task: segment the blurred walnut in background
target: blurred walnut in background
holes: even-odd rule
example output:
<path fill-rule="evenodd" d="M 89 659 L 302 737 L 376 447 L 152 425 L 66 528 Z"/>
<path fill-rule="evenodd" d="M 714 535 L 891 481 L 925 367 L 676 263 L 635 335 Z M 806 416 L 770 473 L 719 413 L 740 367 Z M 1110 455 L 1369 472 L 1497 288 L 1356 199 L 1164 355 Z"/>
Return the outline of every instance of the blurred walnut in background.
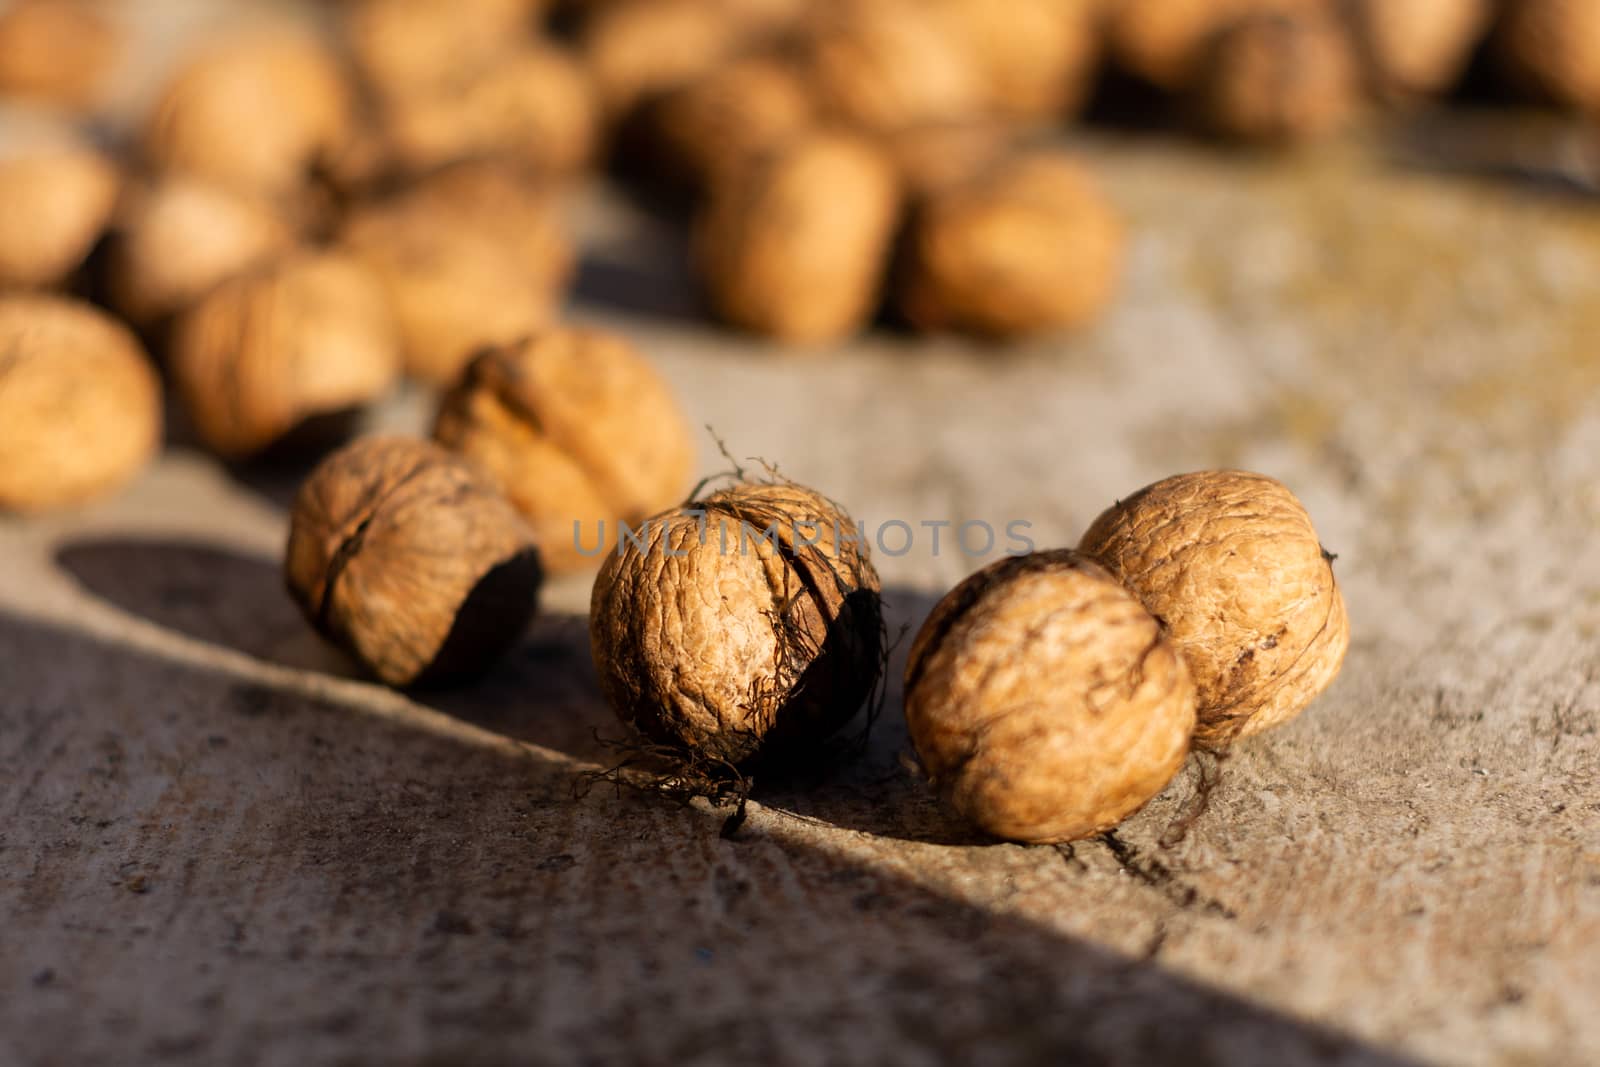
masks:
<path fill-rule="evenodd" d="M 74 128 L 44 115 L 22 110 L 0 110 L 0 287 L 47 287 L 60 284 L 80 265 L 102 233 L 114 209 L 121 180 L 117 165 Z"/>
<path fill-rule="evenodd" d="M 123 39 L 121 29 L 93 4 L 75 0 L 20 0 L 0 10 L 0 97 L 13 97 L 85 111 L 100 101 L 110 74 L 122 59 Z"/>

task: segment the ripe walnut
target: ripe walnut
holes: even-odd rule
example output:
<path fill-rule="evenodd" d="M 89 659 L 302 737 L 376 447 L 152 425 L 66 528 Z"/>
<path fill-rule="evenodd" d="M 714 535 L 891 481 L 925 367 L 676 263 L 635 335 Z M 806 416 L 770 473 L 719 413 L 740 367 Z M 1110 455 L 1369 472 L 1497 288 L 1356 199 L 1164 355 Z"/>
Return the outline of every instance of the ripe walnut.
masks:
<path fill-rule="evenodd" d="M 1199 93 L 1205 120 L 1215 132 L 1234 139 L 1261 142 L 1288 142 L 1311 139 L 1334 131 L 1352 117 L 1359 101 L 1359 77 L 1350 42 L 1343 27 L 1321 10 L 1250 14 L 1229 25 L 1216 39 L 1209 54 Z"/>
<path fill-rule="evenodd" d="M 1600 110 L 1600 6 L 1589 0 L 1522 0 L 1504 6 L 1504 13 L 1496 30 L 1496 52 L 1517 82 L 1536 95 L 1565 106 L 1592 111 Z"/>
<path fill-rule="evenodd" d="M 382 144 L 400 169 L 418 174 L 455 161 L 484 156 L 511 156 L 543 172 L 564 173 L 580 169 L 592 161 L 599 135 L 597 106 L 592 86 L 577 60 L 560 48 L 530 41 L 490 65 L 460 69 L 457 77 L 442 85 L 387 98 L 379 108 Z"/>
<path fill-rule="evenodd" d="M 1060 550 L 1000 560 L 962 582 L 937 605 L 914 641 L 907 664 L 905 710 L 909 732 L 923 768 L 948 804 L 974 824 L 994 836 L 1029 843 L 1066 842 L 1107 830 L 1147 803 L 1173 778 L 1187 754 L 1196 716 L 1195 687 L 1181 658 L 1152 615 L 1104 569 L 1072 551 Z"/>
<path fill-rule="evenodd" d="M 477 349 L 511 342 L 549 326 L 571 267 L 572 253 L 551 194 L 489 164 L 472 163 L 445 170 L 396 198 L 360 209 L 347 220 L 341 232 L 342 245 L 369 267 L 382 282 L 397 320 L 407 372 L 436 385 L 452 382 Z"/>
<path fill-rule="evenodd" d="M 0 510 L 32 511 L 74 504 L 108 492 L 127 481 L 150 460 L 161 442 L 162 408 L 159 380 L 136 339 L 125 327 L 93 307 L 60 297 L 18 294 L 0 297 Z"/>
<path fill-rule="evenodd" d="M 1122 0 L 1109 8 L 1107 31 L 1111 53 L 1122 68 L 1162 89 L 1173 92 L 1187 90 L 1201 74 L 1206 53 L 1219 32 L 1238 19 L 1252 14 L 1303 11 L 1322 6 L 1328 0 Z"/>
<path fill-rule="evenodd" d="M 153 324 L 190 306 L 218 284 L 260 266 L 293 248 L 295 231 L 269 199 L 182 175 L 170 175 L 138 188 L 125 197 L 113 226 L 110 286 L 117 308 L 138 325 Z"/>
<path fill-rule="evenodd" d="M 591 602 L 591 648 L 602 689 L 619 717 L 650 739 L 695 757 L 746 765 L 799 759 L 845 724 L 871 695 L 880 676 L 884 642 L 878 579 L 855 525 L 839 507 L 809 489 L 787 484 L 740 484 L 652 518 L 638 541 L 628 540 L 608 558 L 596 581 Z"/>
<path fill-rule="evenodd" d="M 737 60 L 665 95 L 648 106 L 643 118 L 649 147 L 673 173 L 694 188 L 709 189 L 756 158 L 806 130 L 815 120 L 815 106 L 807 85 L 791 65 L 774 56 L 758 55 Z"/>
<path fill-rule="evenodd" d="M 300 489 L 294 506 L 285 564 L 288 588 L 307 618 L 324 637 L 349 652 L 380 680 L 395 686 L 451 681 L 481 672 L 515 642 L 536 610 L 541 571 L 533 533 L 488 479 L 468 463 L 428 442 L 394 437 L 372 437 L 356 441 L 325 459 Z"/>
<path fill-rule="evenodd" d="M 224 282 L 176 320 L 170 359 L 175 386 L 202 441 L 223 457 L 244 458 L 262 451 L 311 418 L 345 413 L 384 396 L 398 377 L 399 357 L 392 323 L 381 287 L 369 272 L 348 257 L 330 253 L 296 253 L 259 271 Z"/>
<path fill-rule="evenodd" d="M 443 400 L 434 431 L 435 440 L 474 461 L 495 478 L 538 535 L 546 566 L 556 572 L 592 567 L 599 552 L 587 546 L 615 543 L 618 519 L 632 524 L 684 498 L 695 457 L 687 422 L 666 384 L 623 338 L 588 329 L 556 329 L 478 355 Z"/>
<path fill-rule="evenodd" d="M 862 326 L 874 309 L 900 210 L 899 184 L 892 161 L 875 144 L 852 134 L 825 131 L 799 137 L 756 161 L 732 179 L 717 186 L 697 226 L 696 245 L 704 282 L 716 311 L 730 323 L 790 342 L 819 343 L 838 339 Z"/>
<path fill-rule="evenodd" d="M 971 118 L 981 113 L 986 105 L 984 81 L 955 27 L 940 22 L 927 8 L 914 0 L 874 0 L 817 6 L 800 37 L 799 58 L 817 93 L 825 115 L 879 134 L 918 124 Z"/>
<path fill-rule="evenodd" d="M 165 87 L 143 135 L 145 157 L 160 169 L 184 171 L 222 183 L 271 194 L 292 193 L 317 165 L 331 159 L 348 138 L 353 123 L 351 94 L 336 60 L 317 40 L 277 31 L 215 42 L 190 60 Z"/>
<path fill-rule="evenodd" d="M 1199 742 L 1216 747 L 1293 719 L 1334 680 L 1349 642 L 1348 617 L 1330 562 L 1302 505 L 1284 485 L 1262 475 L 1233 471 L 1211 471 L 1176 476 L 1154 484 L 1102 513 L 1085 534 L 1079 548 L 1121 580 L 1162 623 L 1189 666 L 1199 691 Z"/>
<path fill-rule="evenodd" d="M 999 338 L 1083 326 L 1100 314 L 1113 299 L 1121 278 L 1125 239 L 1121 220 L 1087 171 L 1070 159 L 1052 154 L 1034 154 L 1004 162 L 980 172 L 976 178 L 936 191 L 920 205 L 909 229 L 899 295 L 905 316 L 922 329 L 956 329 Z"/>
<path fill-rule="evenodd" d="M 1087 98 L 1099 62 L 1101 49 L 1100 0 L 1010 0 L 1000 5 L 991 0 L 934 0 L 928 9 L 964 46 L 975 65 L 989 111 L 1005 118 L 1026 121 L 1058 121 L 1077 111 Z"/>
<path fill-rule="evenodd" d="M 116 166 L 72 129 L 39 117 L 22 113 L 0 115 L 0 287 L 49 287 L 63 282 L 84 260 L 106 226 L 115 207 L 121 179 Z"/>
<path fill-rule="evenodd" d="M 123 41 L 119 29 L 95 5 L 78 0 L 19 0 L 0 14 L 0 97 L 22 98 L 75 108 L 88 108 L 98 103 L 106 82 L 119 60 Z"/>
<path fill-rule="evenodd" d="M 350 0 L 342 14 L 343 35 L 356 66 L 368 85 L 380 96 L 390 97 L 431 90 L 456 78 L 463 71 L 476 70 L 494 62 L 527 38 L 541 4 L 527 0 Z"/>

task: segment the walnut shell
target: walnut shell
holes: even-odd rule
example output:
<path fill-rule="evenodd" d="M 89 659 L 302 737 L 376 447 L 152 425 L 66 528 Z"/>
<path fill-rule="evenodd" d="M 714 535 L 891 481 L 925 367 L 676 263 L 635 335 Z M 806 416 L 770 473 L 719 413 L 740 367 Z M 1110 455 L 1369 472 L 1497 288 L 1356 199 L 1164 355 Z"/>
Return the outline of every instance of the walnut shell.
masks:
<path fill-rule="evenodd" d="M 1345 0 L 1344 7 L 1350 20 L 1357 48 L 1366 68 L 1368 83 L 1379 97 L 1394 101 L 1445 93 L 1462 76 L 1488 26 L 1492 11 L 1490 0 Z"/>
<path fill-rule="evenodd" d="M 345 5 L 342 20 L 343 35 L 356 66 L 366 83 L 382 96 L 399 96 L 428 91 L 458 79 L 463 72 L 479 70 L 504 58 L 509 51 L 528 40 L 541 5 L 537 0 L 356 0 Z"/>
<path fill-rule="evenodd" d="M 697 222 L 695 241 L 702 277 L 713 306 L 729 323 L 790 342 L 819 343 L 838 339 L 860 328 L 874 311 L 900 211 L 900 192 L 893 164 L 879 147 L 854 135 L 823 131 L 786 143 L 714 189 L 707 208 Z"/>
<path fill-rule="evenodd" d="M 1196 690 L 1182 659 L 1155 619 L 1103 569 L 1075 552 L 1062 550 L 1000 560 L 962 582 L 937 605 L 913 643 L 907 664 L 905 710 L 909 732 L 923 768 L 947 803 L 968 820 L 993 836 L 1029 843 L 1065 842 L 1108 830 L 1148 802 L 1173 778 L 1186 756 L 1196 717 Z"/>
<path fill-rule="evenodd" d="M 1520 0 L 1503 5 L 1503 14 L 1495 32 L 1495 50 L 1514 81 L 1533 95 L 1562 105 L 1591 111 L 1600 110 L 1600 6 L 1589 0 Z"/>
<path fill-rule="evenodd" d="M 807 130 L 814 123 L 816 109 L 808 85 L 793 66 L 776 56 L 760 55 L 736 60 L 687 85 L 667 93 L 649 106 L 645 119 L 652 153 L 668 171 L 697 189 L 710 189 L 763 155 Z"/>
<path fill-rule="evenodd" d="M 445 171 L 395 199 L 356 211 L 341 230 L 341 244 L 368 265 L 383 282 L 398 323 L 406 371 L 423 380 L 441 385 L 453 381 L 474 353 L 487 346 L 511 343 L 548 326 L 554 320 L 562 289 L 571 271 L 572 253 L 550 192 L 487 164 L 474 163 Z"/>
<path fill-rule="evenodd" d="M 714 69 L 717 64 L 735 52 L 746 36 L 746 28 L 720 4 L 706 0 L 620 0 L 600 6 L 583 24 L 582 52 L 605 114 L 616 120 L 648 98 L 690 82 Z"/>
<path fill-rule="evenodd" d="M 618 552 L 609 555 L 594 585 L 591 606 L 591 648 L 602 690 L 620 718 L 656 742 L 736 765 L 798 761 L 852 718 L 873 691 L 880 676 L 884 645 L 878 578 L 854 522 L 834 503 L 799 485 L 737 485 L 650 519 L 638 541 L 625 538 Z"/>
<path fill-rule="evenodd" d="M 325 459 L 300 489 L 294 505 L 284 564 L 288 588 L 310 623 L 327 639 L 348 651 L 378 679 L 395 686 L 441 682 L 477 675 L 514 644 L 536 611 L 541 572 L 533 533 L 489 480 L 473 466 L 428 442 L 396 437 L 370 437 L 354 442 Z"/>
<path fill-rule="evenodd" d="M 1220 746 L 1280 724 L 1300 713 L 1337 675 L 1349 642 L 1348 617 L 1332 568 L 1303 506 L 1287 488 L 1269 477 L 1239 471 L 1211 471 L 1176 476 L 1156 483 L 1102 513 L 1085 534 L 1079 547 L 1123 582 L 1162 623 L 1187 663 L 1199 691 L 1199 741 Z"/>
<path fill-rule="evenodd" d="M 111 252 L 110 288 L 116 308 L 136 324 L 151 325 L 185 309 L 222 282 L 264 265 L 294 247 L 295 231 L 271 199 L 179 174 L 156 179 L 129 192 L 118 209 Z"/>
<path fill-rule="evenodd" d="M 1255 13 L 1305 10 L 1323 6 L 1328 0 L 1118 0 L 1109 6 L 1108 45 L 1120 68 L 1166 91 L 1179 91 L 1189 88 L 1202 74 L 1206 55 L 1221 29 L 1240 18 Z"/>
<path fill-rule="evenodd" d="M 368 270 L 347 256 L 325 252 L 292 254 L 260 270 L 222 283 L 175 321 L 169 364 L 178 394 L 204 444 L 226 458 L 244 458 L 264 450 L 309 419 L 349 411 L 380 398 L 391 388 L 398 374 L 399 360 L 394 328 L 381 286 Z"/>
<path fill-rule="evenodd" d="M 0 123 L 0 287 L 49 287 L 59 284 L 80 266 L 106 226 L 114 210 L 121 181 L 117 166 L 70 129 L 27 115 L 8 115 Z"/>
<path fill-rule="evenodd" d="M 616 545 L 618 519 L 632 525 L 684 498 L 695 459 L 690 430 L 673 394 L 654 370 L 623 338 L 590 329 L 555 329 L 506 347 L 487 350 L 469 363 L 460 382 L 444 397 L 434 428 L 435 440 L 474 461 L 493 476 L 537 532 L 546 566 L 556 573 L 595 567 L 604 548 Z"/>
<path fill-rule="evenodd" d="M 384 142 L 397 167 L 417 174 L 452 162 L 478 156 L 511 156 L 550 173 L 567 173 L 586 167 L 596 154 L 599 132 L 594 90 L 580 64 L 563 50 L 546 44 L 526 43 L 497 63 L 465 70 L 445 86 L 388 99 L 379 110 Z"/>
<path fill-rule="evenodd" d="M 913 200 L 918 201 L 954 186 L 971 181 L 993 168 L 1014 151 L 1019 139 L 1018 129 L 1012 125 L 985 119 L 928 124 L 904 128 L 887 136 L 884 143 L 896 163 L 904 188 Z"/>
<path fill-rule="evenodd" d="M 1215 41 L 1200 91 L 1201 106 L 1209 128 L 1224 136 L 1244 141 L 1287 142 L 1312 139 L 1335 131 L 1353 116 L 1359 101 L 1359 74 L 1347 35 L 1336 21 L 1316 11 L 1263 13 L 1247 16 L 1230 25 Z"/>
<path fill-rule="evenodd" d="M 75 504 L 109 492 L 132 478 L 153 457 L 161 440 L 162 406 L 159 379 L 135 337 L 124 326 L 87 304 L 55 296 L 16 294 L 0 296 L 0 510 L 33 511 Z"/>
<path fill-rule="evenodd" d="M 1040 153 L 1005 162 L 974 179 L 930 196 L 916 212 L 906 239 L 903 276 L 899 291 L 902 311 L 919 328 L 960 330 L 1002 338 L 1082 326 L 1101 314 L 1114 297 L 1121 280 L 1125 240 L 1121 220 L 1089 173 L 1067 157 Z"/>
<path fill-rule="evenodd" d="M 221 183 L 268 193 L 291 193 L 318 164 L 332 157 L 350 134 L 353 125 L 351 94 L 336 60 L 319 41 L 285 32 L 271 32 L 215 42 L 192 57 L 166 85 L 143 133 L 145 157 L 158 168 L 188 172 Z"/>
<path fill-rule="evenodd" d="M 0 14 L 0 96 L 37 100 L 74 109 L 87 109 L 98 102 L 108 78 L 122 56 L 122 34 L 116 26 L 90 4 L 72 0 L 20 0 Z"/>
<path fill-rule="evenodd" d="M 1100 0 L 1010 0 L 1000 5 L 991 0 L 934 0 L 929 9 L 965 47 L 978 74 L 989 111 L 1008 120 L 1054 121 L 1076 113 L 1086 103 L 1101 55 Z"/>
<path fill-rule="evenodd" d="M 816 8 L 801 35 L 798 56 L 813 82 L 824 112 L 834 119 L 880 133 L 914 125 L 970 118 L 981 114 L 985 106 L 985 86 L 971 53 L 954 33 L 917 0 L 846 0 Z"/>

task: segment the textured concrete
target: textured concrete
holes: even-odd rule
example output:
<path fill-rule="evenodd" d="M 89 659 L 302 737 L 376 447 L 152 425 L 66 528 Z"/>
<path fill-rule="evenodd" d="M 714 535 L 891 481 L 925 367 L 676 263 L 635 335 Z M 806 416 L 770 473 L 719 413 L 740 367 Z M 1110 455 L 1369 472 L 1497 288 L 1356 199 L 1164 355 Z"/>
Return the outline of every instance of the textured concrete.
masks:
<path fill-rule="evenodd" d="M 0 1063 L 778 1063 L 1067 1062 L 1587 1064 L 1600 1060 L 1600 557 L 1592 551 L 1600 503 L 1600 214 L 1589 204 L 1514 188 L 1389 172 L 1356 149 L 1278 164 L 1222 157 L 1176 144 L 1098 142 L 1087 147 L 1136 228 L 1126 295 L 1114 317 L 1087 336 L 1011 352 L 879 335 L 835 353 L 781 354 L 695 322 L 670 231 L 604 201 L 588 212 L 595 247 L 578 313 L 632 333 L 736 454 L 766 456 L 869 520 L 1030 520 L 1039 545 L 1069 543 L 1106 502 L 1166 473 L 1227 463 L 1271 472 L 1301 492 L 1338 560 L 1356 636 L 1341 680 L 1309 713 L 1226 759 L 1209 808 L 1179 840 L 1171 827 L 1194 806 L 1196 767 L 1110 839 L 1063 850 L 984 844 L 946 817 L 902 765 L 896 691 L 865 757 L 806 783 L 762 783 L 742 830 L 721 838 L 724 812 L 572 786 L 610 756 L 594 735 L 616 733 L 587 666 L 583 581 L 560 584 L 524 645 L 485 683 L 461 692 L 404 696 L 360 680 L 307 633 L 280 587 L 276 561 L 295 472 L 229 471 L 180 445 L 119 498 L 65 517 L 0 521 Z M 898 625 L 916 625 L 941 590 L 979 563 L 922 542 L 905 557 L 878 556 Z M 421 426 L 427 401 L 413 395 L 383 413 L 389 424 Z"/>

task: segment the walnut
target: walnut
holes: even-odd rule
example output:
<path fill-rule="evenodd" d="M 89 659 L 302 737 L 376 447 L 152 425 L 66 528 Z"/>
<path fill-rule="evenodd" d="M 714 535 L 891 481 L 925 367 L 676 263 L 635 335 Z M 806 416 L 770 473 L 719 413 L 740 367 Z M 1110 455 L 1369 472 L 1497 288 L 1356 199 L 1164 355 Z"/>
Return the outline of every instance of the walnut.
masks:
<path fill-rule="evenodd" d="M 572 250 L 559 217 L 559 206 L 551 189 L 520 179 L 515 171 L 479 161 L 443 171 L 395 198 L 357 210 L 343 225 L 340 242 L 381 278 L 398 322 L 407 372 L 436 385 L 453 381 L 473 354 L 485 346 L 510 343 L 550 325 L 572 267 Z"/>
<path fill-rule="evenodd" d="M 1001 163 L 968 182 L 935 193 L 919 205 L 909 229 L 899 294 L 902 311 L 922 329 L 957 329 L 1000 338 L 1084 326 L 1104 311 L 1120 285 L 1125 240 L 1122 222 L 1091 176 L 1070 158 L 1042 152 Z"/>
<path fill-rule="evenodd" d="M 590 609 L 591 647 L 601 687 L 618 716 L 650 739 L 694 756 L 737 765 L 799 761 L 847 722 L 873 693 L 881 672 L 884 642 L 878 579 L 856 525 L 838 506 L 808 489 L 788 484 L 741 484 L 651 518 L 638 540 L 627 539 L 608 557 L 595 583 Z"/>
<path fill-rule="evenodd" d="M 504 58 L 512 50 L 529 40 L 541 5 L 537 0 L 352 0 L 342 13 L 342 32 L 359 72 L 379 96 L 396 97 L 431 91 L 458 79 L 464 72 L 479 70 Z"/>
<path fill-rule="evenodd" d="M 224 184 L 275 194 L 293 192 L 319 164 L 333 156 L 352 131 L 352 103 L 348 86 L 334 57 L 317 41 L 285 31 L 268 31 L 214 42 L 193 56 L 166 85 L 143 133 L 145 157 L 158 168 L 188 172 Z"/>
<path fill-rule="evenodd" d="M 1166 91 L 1186 91 L 1202 74 L 1205 57 L 1216 36 L 1228 25 L 1249 14 L 1300 11 L 1322 7 L 1327 0 L 1118 0 L 1110 5 L 1108 29 L 1110 51 L 1123 69 Z"/>
<path fill-rule="evenodd" d="M 250 271 L 288 252 L 295 244 L 295 231 L 273 200 L 177 173 L 147 182 L 128 192 L 118 209 L 111 252 L 110 287 L 117 309 L 141 326 L 157 323 L 188 307 L 221 282 Z"/>
<path fill-rule="evenodd" d="M 912 644 L 906 671 L 905 719 L 922 767 L 947 803 L 976 826 L 997 837 L 1031 843 L 1066 842 L 1110 829 L 1155 796 L 1173 778 L 1186 756 L 1196 716 L 1195 688 L 1183 661 L 1154 618 L 1102 568 L 1072 551 L 1053 551 L 998 561 L 962 582 L 937 605 Z"/>
<path fill-rule="evenodd" d="M 936 193 L 970 181 L 990 170 L 1014 152 L 1020 136 L 1015 126 L 987 119 L 926 124 L 902 129 L 888 135 L 884 143 L 896 163 L 903 185 L 912 199 L 919 202 Z"/>
<path fill-rule="evenodd" d="M 313 417 L 342 414 L 382 397 L 392 387 L 400 367 L 393 325 L 381 286 L 369 271 L 347 256 L 324 252 L 291 254 L 260 270 L 224 282 L 175 320 L 169 364 L 174 384 L 201 440 L 221 456 L 238 459 L 259 453 Z"/>
<path fill-rule="evenodd" d="M 1348 37 L 1341 26 L 1329 16 L 1313 11 L 1253 14 L 1231 24 L 1215 41 L 1199 93 L 1205 119 L 1212 130 L 1233 139 L 1262 142 L 1287 142 L 1310 139 L 1333 132 L 1351 118 L 1359 103 L 1359 77 Z"/>
<path fill-rule="evenodd" d="M 815 105 L 808 86 L 792 65 L 773 55 L 756 55 L 737 60 L 665 95 L 649 105 L 641 121 L 647 129 L 651 155 L 674 175 L 697 189 L 710 189 L 751 162 L 807 130 L 815 120 Z"/>
<path fill-rule="evenodd" d="M 594 90 L 580 64 L 565 51 L 552 45 L 527 43 L 497 63 L 462 70 L 454 80 L 429 90 L 391 97 L 379 107 L 383 141 L 395 164 L 405 171 L 420 173 L 447 163 L 478 156 L 513 156 L 540 170 L 558 174 L 576 171 L 590 164 L 597 150 L 599 131 Z"/>
<path fill-rule="evenodd" d="M 582 34 L 582 50 L 606 115 L 614 119 L 626 114 L 643 101 L 702 76 L 736 51 L 746 38 L 746 29 L 723 5 L 707 0 L 620 0 L 600 6 L 585 23 Z"/>
<path fill-rule="evenodd" d="M 123 43 L 120 29 L 92 5 L 78 0 L 19 0 L 0 15 L 0 96 L 29 99 L 74 109 L 87 109 L 99 103 L 108 77 L 120 61 Z"/>
<path fill-rule="evenodd" d="M 964 46 L 976 67 L 989 111 L 1006 119 L 1046 122 L 1060 120 L 1078 111 L 1087 100 L 1096 73 L 1101 53 L 1100 0 L 1009 0 L 1001 5 L 989 0 L 933 0 L 930 10 Z"/>
<path fill-rule="evenodd" d="M 717 187 L 697 224 L 695 238 L 700 270 L 712 304 L 728 322 L 790 342 L 818 343 L 836 340 L 862 326 L 874 311 L 900 211 L 900 193 L 892 161 L 873 143 L 850 134 L 821 130 L 786 143 Z"/>
<path fill-rule="evenodd" d="M 1189 666 L 1199 692 L 1199 740 L 1209 746 L 1223 745 L 1288 721 L 1305 708 L 1336 676 L 1349 642 L 1348 618 L 1327 552 L 1323 551 L 1306 510 L 1288 489 L 1270 477 L 1237 471 L 1211 471 L 1177 476 L 1155 483 L 1101 514 L 1078 546 L 1128 586 L 1163 625 Z"/>
<path fill-rule="evenodd" d="M 694 447 L 686 420 L 666 384 L 623 338 L 590 329 L 555 329 L 506 347 L 487 350 L 469 364 L 461 380 L 444 398 L 433 430 L 436 441 L 478 463 L 496 479 L 538 535 L 546 566 L 555 573 L 593 567 L 604 550 L 616 545 L 619 520 L 632 525 L 684 498 L 694 462 Z"/>
<path fill-rule="evenodd" d="M 0 510 L 35 511 L 75 504 L 109 492 L 132 478 L 154 456 L 161 439 L 162 409 L 159 379 L 136 339 L 125 327 L 91 306 L 49 294 L 0 295 Z"/>
<path fill-rule="evenodd" d="M 844 0 L 816 8 L 801 35 L 798 55 L 815 86 L 824 111 L 834 119 L 881 133 L 926 123 L 972 118 L 980 114 L 985 107 L 985 86 L 971 54 L 956 34 L 916 0 Z"/>
<path fill-rule="evenodd" d="M 1371 88 L 1383 99 L 1398 101 L 1440 94 L 1451 88 L 1462 75 L 1487 29 L 1492 13 L 1490 0 L 1346 0 L 1345 6 Z"/>
<path fill-rule="evenodd" d="M 60 284 L 80 266 L 106 226 L 115 206 L 121 179 L 116 166 L 75 131 L 33 114 L 0 114 L 0 287 L 48 287 Z"/>
<path fill-rule="evenodd" d="M 396 437 L 371 437 L 356 441 L 325 459 L 300 489 L 294 505 L 285 559 L 287 586 L 308 620 L 327 639 L 348 651 L 377 678 L 394 687 L 452 681 L 480 673 L 515 643 L 536 610 L 541 573 L 534 534 L 489 480 L 473 466 L 431 443 Z"/>
<path fill-rule="evenodd" d="M 1521 86 L 1539 98 L 1588 111 L 1600 110 L 1600 6 L 1589 0 L 1520 0 L 1503 5 L 1504 12 L 1495 32 L 1495 50 L 1510 74 Z"/>

